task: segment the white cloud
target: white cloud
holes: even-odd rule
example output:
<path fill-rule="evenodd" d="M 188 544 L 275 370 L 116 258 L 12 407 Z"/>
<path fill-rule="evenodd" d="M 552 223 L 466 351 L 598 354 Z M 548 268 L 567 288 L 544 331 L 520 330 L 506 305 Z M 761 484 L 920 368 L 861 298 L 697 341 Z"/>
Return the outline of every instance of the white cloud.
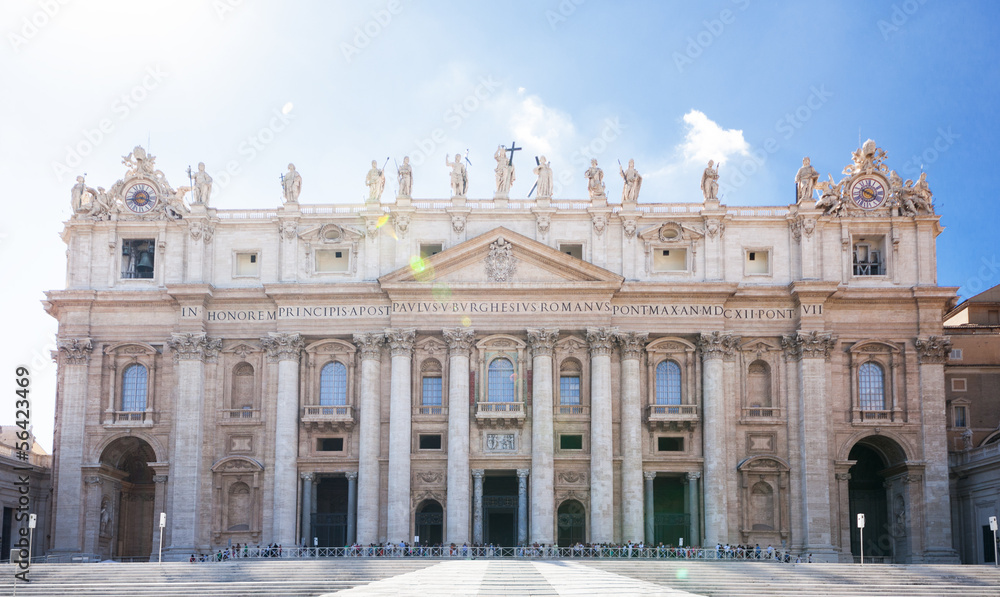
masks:
<path fill-rule="evenodd" d="M 575 130 L 571 117 L 563 112 L 545 105 L 538 96 L 532 95 L 518 101 L 511 113 L 510 120 L 510 126 L 518 140 L 535 148 L 542 153 L 551 155 L 555 148 L 563 146 L 575 136 Z"/>
<path fill-rule="evenodd" d="M 701 111 L 693 109 L 683 116 L 683 121 L 687 125 L 687 129 L 684 140 L 678 148 L 686 163 L 707 164 L 708 159 L 718 162 L 725 162 L 734 155 L 749 155 L 750 146 L 744 138 L 742 130 L 734 129 L 725 129 L 710 119 Z"/>

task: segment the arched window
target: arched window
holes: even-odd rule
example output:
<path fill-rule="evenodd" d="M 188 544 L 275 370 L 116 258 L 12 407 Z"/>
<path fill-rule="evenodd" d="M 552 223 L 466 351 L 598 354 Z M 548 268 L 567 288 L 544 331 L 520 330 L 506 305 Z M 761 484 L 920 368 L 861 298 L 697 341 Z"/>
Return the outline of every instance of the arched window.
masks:
<path fill-rule="evenodd" d="M 569 407 L 579 406 L 581 403 L 581 365 L 576 359 L 566 359 L 562 364 L 560 373 L 559 396 L 559 405 Z M 571 409 L 562 409 L 561 412 L 575 412 Z"/>
<path fill-rule="evenodd" d="M 679 364 L 674 361 L 666 360 L 658 364 L 656 368 L 656 404 L 661 405 L 681 405 L 681 370 Z"/>
<path fill-rule="evenodd" d="M 246 362 L 238 364 L 233 370 L 232 389 L 232 409 L 253 409 L 254 379 L 254 367 Z"/>
<path fill-rule="evenodd" d="M 346 405 L 347 391 L 347 371 L 345 366 L 341 363 L 335 361 L 326 364 L 322 369 L 320 376 L 320 406 Z"/>
<path fill-rule="evenodd" d="M 429 359 L 423 363 L 421 370 L 421 395 L 420 400 L 422 414 L 442 414 L 443 383 L 440 363 L 434 359 Z"/>
<path fill-rule="evenodd" d="M 488 372 L 488 402 L 515 402 L 515 377 L 513 364 L 509 359 L 503 358 L 497 358 L 490 362 Z"/>
<path fill-rule="evenodd" d="M 147 384 L 148 372 L 146 367 L 140 364 L 132 364 L 126 368 L 123 374 L 122 393 L 122 411 L 127 412 L 140 412 L 146 410 L 147 396 Z"/>
<path fill-rule="evenodd" d="M 769 365 L 765 361 L 757 360 L 750 364 L 748 368 L 747 381 L 748 403 L 750 407 L 769 407 L 772 405 L 771 400 L 771 377 Z"/>
<path fill-rule="evenodd" d="M 881 365 L 873 362 L 866 362 L 859 367 L 859 382 L 860 410 L 876 411 L 886 410 L 885 404 L 884 379 L 884 371 Z"/>

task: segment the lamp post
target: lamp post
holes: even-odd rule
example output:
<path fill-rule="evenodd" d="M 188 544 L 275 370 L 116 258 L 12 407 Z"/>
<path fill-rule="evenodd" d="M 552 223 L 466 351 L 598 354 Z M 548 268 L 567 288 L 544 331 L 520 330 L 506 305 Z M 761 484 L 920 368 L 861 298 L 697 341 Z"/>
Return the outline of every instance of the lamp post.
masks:
<path fill-rule="evenodd" d="M 860 537 L 859 546 L 860 544 L 860 563 L 863 567 L 863 553 L 864 549 L 863 542 L 863 530 L 865 526 L 865 515 L 862 513 L 857 513 L 857 528 L 859 529 Z"/>
<path fill-rule="evenodd" d="M 162 551 L 163 535 L 163 531 L 166 525 L 166 515 L 165 511 L 160 513 L 159 526 L 160 533 L 159 540 L 159 546 L 158 563 L 162 563 Z"/>
<path fill-rule="evenodd" d="M 995 566 L 999 566 L 998 561 L 997 539 L 998 521 L 996 516 L 991 516 L 989 519 L 989 524 L 993 534 L 994 560 Z"/>
<path fill-rule="evenodd" d="M 32 552 L 33 532 L 36 526 L 37 515 L 33 513 L 29 515 L 28 523 L 29 533 L 29 540 L 28 561 L 30 567 Z M 993 518 L 994 524 L 994 530 L 995 528 L 995 517 Z"/>

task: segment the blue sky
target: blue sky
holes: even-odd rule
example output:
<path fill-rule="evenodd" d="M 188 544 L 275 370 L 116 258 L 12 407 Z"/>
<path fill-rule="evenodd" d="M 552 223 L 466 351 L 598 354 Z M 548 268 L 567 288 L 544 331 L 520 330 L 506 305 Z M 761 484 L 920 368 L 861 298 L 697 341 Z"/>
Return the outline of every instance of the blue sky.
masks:
<path fill-rule="evenodd" d="M 292 161 L 303 175 L 302 203 L 360 202 L 370 161 L 412 156 L 416 198 L 446 197 L 449 191 L 444 155 L 470 152 L 470 197 L 491 196 L 493 154 L 499 143 L 523 145 L 511 197 L 525 197 L 531 186 L 531 157 L 544 153 L 554 165 L 557 198 L 584 197 L 584 165 L 594 156 L 606 170 L 610 197 L 621 192 L 615 161 L 633 158 L 645 178 L 640 202 L 700 202 L 699 177 L 707 159 L 721 160 L 722 201 L 729 205 L 786 205 L 793 200 L 793 176 L 806 155 L 821 174 L 838 177 L 861 139 L 872 138 L 889 153 L 888 165 L 909 179 L 925 170 L 946 230 L 938 239 L 939 284 L 959 287 L 964 298 L 1000 282 L 1000 256 L 995 231 L 1000 222 L 997 191 L 986 179 L 997 161 L 1000 3 L 932 0 L 832 2 L 605 2 L 574 0 L 503 2 L 265 2 L 261 0 L 187 0 L 155 1 L 9 0 L 0 5 L 0 114 L 0 170 L 7 194 L 0 229 L 5 341 L 0 352 L 6 372 L 27 363 L 33 370 L 33 421 L 43 445 L 50 449 L 55 368 L 49 359 L 56 323 L 41 310 L 42 291 L 65 285 L 65 246 L 57 236 L 70 212 L 69 191 L 75 176 L 86 173 L 88 185 L 108 187 L 124 173 L 119 159 L 138 144 L 147 145 L 174 186 L 187 185 L 185 170 L 203 160 L 216 182 L 212 203 L 218 208 L 273 207 L 280 203 L 278 177 Z M 0 424 L 14 422 L 13 401 L 0 398 Z"/>

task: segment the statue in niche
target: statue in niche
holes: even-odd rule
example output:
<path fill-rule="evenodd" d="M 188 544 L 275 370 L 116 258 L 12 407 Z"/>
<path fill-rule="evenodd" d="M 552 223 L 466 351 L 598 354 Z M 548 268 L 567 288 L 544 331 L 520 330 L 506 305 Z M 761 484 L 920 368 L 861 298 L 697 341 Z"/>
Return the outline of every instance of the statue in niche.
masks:
<path fill-rule="evenodd" d="M 553 190 L 553 175 L 552 170 L 547 161 L 545 156 L 541 156 L 538 160 L 538 165 L 532 170 L 537 176 L 537 193 L 536 197 L 541 198 L 551 198 Z"/>
<path fill-rule="evenodd" d="M 288 164 L 288 172 L 282 178 L 282 182 L 283 194 L 285 203 L 297 203 L 301 191 L 302 181 L 302 177 L 296 170 L 294 164 Z"/>
<path fill-rule="evenodd" d="M 634 167 L 634 159 L 630 159 L 628 163 L 628 168 L 623 170 L 620 166 L 620 173 L 624 182 L 622 197 L 622 203 L 633 203 L 637 202 L 638 197 L 642 182 L 642 177 Z"/>
<path fill-rule="evenodd" d="M 367 175 L 365 181 L 369 191 L 367 201 L 373 203 L 379 203 L 382 194 L 384 190 L 385 182 L 384 170 L 378 168 L 377 161 L 372 160 L 372 166 Z"/>
<path fill-rule="evenodd" d="M 409 157 L 407 156 L 403 158 L 403 162 L 397 171 L 397 178 L 399 186 L 399 196 L 404 197 L 411 197 L 412 181 L 412 168 L 409 163 Z"/>
<path fill-rule="evenodd" d="M 198 170 L 193 176 L 193 184 L 192 195 L 194 204 L 202 204 L 208 206 L 210 196 L 212 188 L 213 179 L 205 170 L 205 164 L 201 161 L 198 165 Z"/>
<path fill-rule="evenodd" d="M 502 197 L 506 197 L 515 179 L 515 169 L 512 163 L 512 159 L 508 159 L 506 148 L 501 144 L 496 151 L 494 157 L 497 161 L 497 165 L 495 170 L 496 178 L 496 195 Z"/>
<path fill-rule="evenodd" d="M 797 202 L 800 202 L 813 199 L 813 191 L 818 180 L 820 174 L 811 166 L 810 157 L 804 157 L 802 161 L 802 166 L 798 171 L 795 177 L 797 189 Z"/>
<path fill-rule="evenodd" d="M 467 194 L 468 178 L 466 167 L 462 162 L 460 154 L 455 154 L 455 161 L 450 163 L 446 155 L 446 165 L 452 168 L 450 175 L 452 195 L 458 197 L 463 197 Z"/>
<path fill-rule="evenodd" d="M 719 177 L 718 166 L 713 167 L 714 161 L 710 160 L 706 168 L 703 173 L 700 186 L 706 201 L 718 201 L 718 191 L 719 187 L 718 182 Z"/>
<path fill-rule="evenodd" d="M 591 167 L 586 170 L 585 176 L 588 180 L 588 192 L 591 199 L 602 197 L 605 195 L 605 186 L 603 182 L 603 170 L 598 167 L 597 159 L 591 159 Z"/>
<path fill-rule="evenodd" d="M 111 536 L 111 527 L 112 517 L 110 509 L 110 502 L 106 497 L 102 500 L 100 514 L 100 535 L 106 537 Z"/>

